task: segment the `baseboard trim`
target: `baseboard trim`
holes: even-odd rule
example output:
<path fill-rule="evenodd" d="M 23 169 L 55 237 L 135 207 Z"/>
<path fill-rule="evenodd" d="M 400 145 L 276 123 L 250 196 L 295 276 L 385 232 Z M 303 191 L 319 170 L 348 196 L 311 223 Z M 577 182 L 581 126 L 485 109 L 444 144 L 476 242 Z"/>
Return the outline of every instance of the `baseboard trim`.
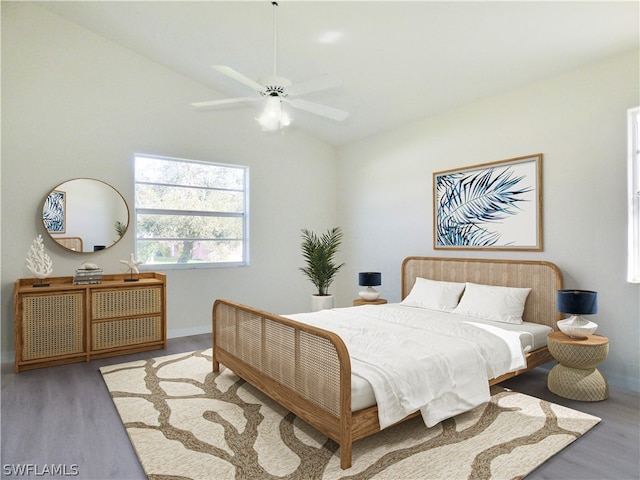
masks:
<path fill-rule="evenodd" d="M 168 339 L 172 338 L 176 338 L 209 333 L 212 333 L 212 328 L 209 324 L 209 326 L 203 326 L 193 327 L 181 329 L 173 329 L 167 331 L 167 337 Z"/>

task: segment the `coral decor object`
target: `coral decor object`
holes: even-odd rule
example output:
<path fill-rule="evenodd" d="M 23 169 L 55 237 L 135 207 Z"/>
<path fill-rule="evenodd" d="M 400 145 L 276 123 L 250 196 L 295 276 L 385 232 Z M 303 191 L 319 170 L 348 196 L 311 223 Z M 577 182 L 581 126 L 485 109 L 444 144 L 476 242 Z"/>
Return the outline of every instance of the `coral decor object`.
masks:
<path fill-rule="evenodd" d="M 26 262 L 27 269 L 38 279 L 44 279 L 51 275 L 53 271 L 53 264 L 51 259 L 45 252 L 42 236 L 40 234 L 33 242 L 27 253 Z"/>

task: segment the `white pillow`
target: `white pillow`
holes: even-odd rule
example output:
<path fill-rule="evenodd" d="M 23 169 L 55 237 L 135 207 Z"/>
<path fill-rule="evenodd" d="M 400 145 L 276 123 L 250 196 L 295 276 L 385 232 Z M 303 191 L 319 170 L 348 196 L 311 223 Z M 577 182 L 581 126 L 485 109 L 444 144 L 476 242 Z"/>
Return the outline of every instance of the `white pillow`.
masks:
<path fill-rule="evenodd" d="M 520 288 L 484 285 L 471 283 L 467 282 L 464 293 L 458 305 L 454 310 L 453 313 L 485 320 L 495 321 L 512 324 L 521 324 L 526 299 L 531 289 L 529 288 Z"/>
<path fill-rule="evenodd" d="M 438 281 L 417 277 L 414 285 L 410 293 L 400 304 L 404 305 L 442 311 L 450 312 L 457 306 L 461 294 L 465 287 L 465 283 Z"/>

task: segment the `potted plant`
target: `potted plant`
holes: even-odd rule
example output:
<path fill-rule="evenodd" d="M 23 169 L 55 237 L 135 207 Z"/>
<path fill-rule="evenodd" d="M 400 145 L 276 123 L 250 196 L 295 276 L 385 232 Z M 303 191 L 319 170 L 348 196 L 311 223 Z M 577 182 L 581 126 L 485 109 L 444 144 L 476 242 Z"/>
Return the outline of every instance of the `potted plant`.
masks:
<path fill-rule="evenodd" d="M 342 231 L 338 226 L 319 236 L 310 230 L 302 229 L 302 242 L 301 246 L 303 258 L 304 258 L 307 266 L 299 268 L 317 288 L 317 293 L 312 295 L 312 310 L 315 311 L 328 308 L 333 308 L 334 296 L 328 293 L 328 289 L 334 279 L 336 274 L 344 265 L 344 263 L 337 265 L 334 258 L 342 241 Z"/>

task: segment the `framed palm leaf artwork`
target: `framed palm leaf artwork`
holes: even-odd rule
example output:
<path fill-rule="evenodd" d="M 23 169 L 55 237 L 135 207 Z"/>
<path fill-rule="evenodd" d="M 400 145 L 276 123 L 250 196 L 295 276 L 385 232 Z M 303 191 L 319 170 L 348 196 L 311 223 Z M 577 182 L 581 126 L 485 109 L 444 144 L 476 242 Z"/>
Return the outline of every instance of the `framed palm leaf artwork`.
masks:
<path fill-rule="evenodd" d="M 434 211 L 434 249 L 542 251 L 542 153 L 464 168 L 435 172 L 433 176 Z"/>

